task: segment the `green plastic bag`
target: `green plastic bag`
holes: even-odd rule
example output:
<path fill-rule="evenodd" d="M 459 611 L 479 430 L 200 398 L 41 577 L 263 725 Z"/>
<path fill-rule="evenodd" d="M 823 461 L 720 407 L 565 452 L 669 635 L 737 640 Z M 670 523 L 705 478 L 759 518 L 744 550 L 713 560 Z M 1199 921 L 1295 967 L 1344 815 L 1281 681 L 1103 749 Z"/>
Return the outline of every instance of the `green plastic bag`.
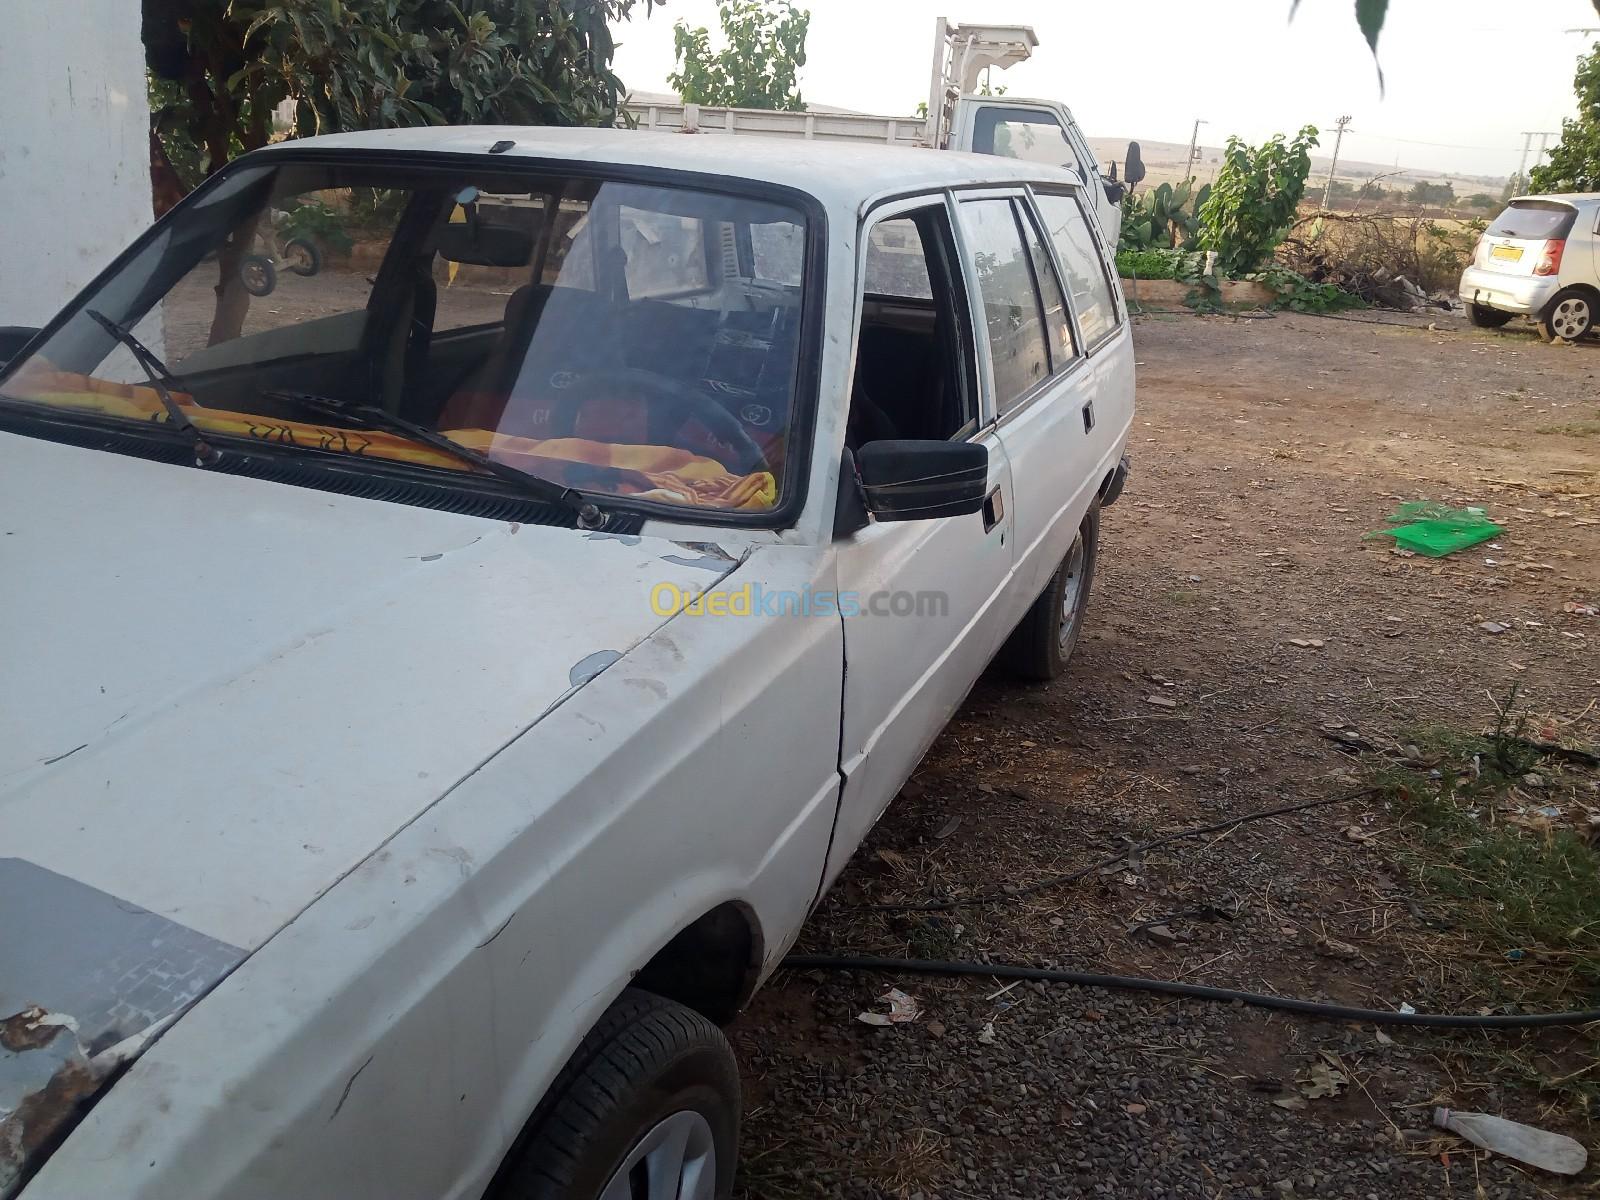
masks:
<path fill-rule="evenodd" d="M 1441 502 L 1423 500 L 1402 502 L 1387 519 L 1392 522 L 1404 522 L 1388 529 L 1370 532 L 1365 538 L 1393 536 L 1398 547 L 1429 557 L 1442 557 L 1479 543 L 1490 540 L 1504 532 L 1504 528 L 1490 521 L 1482 508 L 1453 509 Z"/>

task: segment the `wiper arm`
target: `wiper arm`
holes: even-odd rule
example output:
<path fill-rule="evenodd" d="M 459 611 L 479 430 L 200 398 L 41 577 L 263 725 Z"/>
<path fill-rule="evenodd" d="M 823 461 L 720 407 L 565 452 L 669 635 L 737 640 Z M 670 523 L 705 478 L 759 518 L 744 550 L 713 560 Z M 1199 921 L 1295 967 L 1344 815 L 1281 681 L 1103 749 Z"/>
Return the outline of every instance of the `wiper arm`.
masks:
<path fill-rule="evenodd" d="M 157 394 L 168 415 L 169 423 L 190 439 L 198 462 L 208 464 L 217 461 L 221 454 L 206 441 L 200 430 L 177 403 L 170 388 L 178 385 L 178 380 L 155 353 L 150 350 L 127 328 L 94 309 L 84 309 L 85 313 L 127 349 L 146 375 L 151 387 Z"/>
<path fill-rule="evenodd" d="M 556 503 L 576 513 L 578 528 L 589 530 L 603 529 L 608 518 L 594 501 L 581 492 L 500 462 L 433 429 L 374 406 L 344 403 L 310 393 L 288 390 L 267 390 L 262 395 L 296 404 L 313 412 L 341 419 L 354 419 L 372 427 L 395 433 L 476 466 L 539 499 Z"/>

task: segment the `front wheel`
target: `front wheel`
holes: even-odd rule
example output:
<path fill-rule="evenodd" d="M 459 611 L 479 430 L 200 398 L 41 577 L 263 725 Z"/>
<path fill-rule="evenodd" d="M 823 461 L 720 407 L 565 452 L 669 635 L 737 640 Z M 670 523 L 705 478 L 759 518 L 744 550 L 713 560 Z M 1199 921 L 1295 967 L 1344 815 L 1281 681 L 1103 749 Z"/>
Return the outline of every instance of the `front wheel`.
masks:
<path fill-rule="evenodd" d="M 240 280 L 247 292 L 259 298 L 268 295 L 276 288 L 277 274 L 273 262 L 265 256 L 252 254 L 245 257 L 239 267 Z"/>
<path fill-rule="evenodd" d="M 493 1200 L 725 1200 L 731 1193 L 736 1163 L 740 1107 L 740 1081 L 732 1051 L 719 1029 L 695 1011 L 647 992 L 629 988 L 607 1011 L 560 1074 L 531 1121 L 527 1140 L 508 1163 Z"/>
<path fill-rule="evenodd" d="M 1538 318 L 1537 326 L 1540 336 L 1546 341 L 1563 340 L 1574 343 L 1593 330 L 1596 315 L 1594 302 L 1589 294 L 1577 288 L 1568 288 L 1557 293 Z"/>
<path fill-rule="evenodd" d="M 1482 328 L 1500 328 L 1507 324 L 1515 314 L 1473 303 L 1469 307 L 1469 318 L 1473 325 Z"/>
<path fill-rule="evenodd" d="M 1097 560 L 1100 511 L 1098 501 L 1090 507 L 1063 562 L 1043 592 L 1016 627 L 1000 652 L 1000 661 L 1007 670 L 1024 679 L 1042 682 L 1055 679 L 1064 672 L 1081 632 Z"/>

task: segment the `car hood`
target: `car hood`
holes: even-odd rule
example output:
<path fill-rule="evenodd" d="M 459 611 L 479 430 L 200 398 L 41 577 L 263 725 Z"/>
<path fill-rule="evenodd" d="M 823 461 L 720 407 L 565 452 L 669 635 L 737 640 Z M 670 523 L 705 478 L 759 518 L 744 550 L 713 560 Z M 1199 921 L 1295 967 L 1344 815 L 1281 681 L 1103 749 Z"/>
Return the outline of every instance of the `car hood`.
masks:
<path fill-rule="evenodd" d="M 324 493 L 0 434 L 0 660 L 5 666 L 0 712 L 0 1197 L 114 1067 L 401 828 L 665 621 L 651 606 L 653 586 L 706 587 L 736 564 L 716 547 L 512 524 Z"/>

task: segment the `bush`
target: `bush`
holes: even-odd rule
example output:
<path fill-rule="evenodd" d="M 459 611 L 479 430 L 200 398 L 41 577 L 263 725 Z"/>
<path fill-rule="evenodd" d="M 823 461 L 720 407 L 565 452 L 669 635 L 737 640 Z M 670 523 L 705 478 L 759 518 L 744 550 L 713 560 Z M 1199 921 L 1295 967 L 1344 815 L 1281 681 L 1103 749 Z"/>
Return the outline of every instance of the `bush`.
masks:
<path fill-rule="evenodd" d="M 1119 277 L 1149 280 L 1173 280 L 1192 281 L 1198 278 L 1203 268 L 1204 254 L 1168 249 L 1125 250 L 1117 252 L 1116 264 Z"/>
<path fill-rule="evenodd" d="M 1362 299 L 1341 289 L 1333 283 L 1313 281 L 1295 271 L 1275 263 L 1245 277 L 1266 284 L 1277 295 L 1271 307 L 1288 309 L 1299 312 L 1319 313 L 1366 306 Z"/>

